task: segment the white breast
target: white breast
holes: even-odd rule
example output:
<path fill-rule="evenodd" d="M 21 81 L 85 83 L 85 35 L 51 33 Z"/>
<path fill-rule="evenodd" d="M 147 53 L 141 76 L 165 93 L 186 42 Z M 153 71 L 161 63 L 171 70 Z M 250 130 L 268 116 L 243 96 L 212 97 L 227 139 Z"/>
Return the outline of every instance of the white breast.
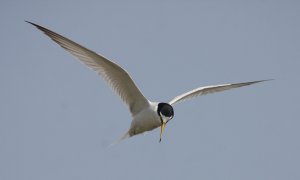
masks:
<path fill-rule="evenodd" d="M 131 136 L 146 132 L 146 131 L 150 131 L 160 126 L 161 125 L 161 121 L 160 118 L 157 113 L 157 107 L 158 103 L 153 103 L 151 102 L 149 107 L 140 112 L 133 117 L 133 118 L 129 132 L 130 137 Z"/>

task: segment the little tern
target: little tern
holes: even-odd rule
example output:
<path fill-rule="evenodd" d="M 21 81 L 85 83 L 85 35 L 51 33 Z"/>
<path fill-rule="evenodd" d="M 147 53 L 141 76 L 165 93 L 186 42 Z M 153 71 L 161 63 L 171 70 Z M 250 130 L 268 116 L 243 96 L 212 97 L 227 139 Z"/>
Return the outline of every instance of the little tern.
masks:
<path fill-rule="evenodd" d="M 86 65 L 91 69 L 95 71 L 107 81 L 107 82 L 129 108 L 129 110 L 132 116 L 132 121 L 129 130 L 122 136 L 120 140 L 128 138 L 154 129 L 160 127 L 160 135 L 159 142 L 161 142 L 162 136 L 166 125 L 174 116 L 173 106 L 178 103 L 194 97 L 227 90 L 266 81 L 269 80 L 263 80 L 239 83 L 215 85 L 202 87 L 197 88 L 183 94 L 177 96 L 167 103 L 163 102 L 153 102 L 147 99 L 138 88 L 126 70 L 122 69 L 119 65 L 96 53 L 65 37 L 46 28 L 31 22 L 27 21 L 26 22 L 34 26 L 43 32 L 55 42 L 67 51 L 79 59 L 82 63 Z"/>

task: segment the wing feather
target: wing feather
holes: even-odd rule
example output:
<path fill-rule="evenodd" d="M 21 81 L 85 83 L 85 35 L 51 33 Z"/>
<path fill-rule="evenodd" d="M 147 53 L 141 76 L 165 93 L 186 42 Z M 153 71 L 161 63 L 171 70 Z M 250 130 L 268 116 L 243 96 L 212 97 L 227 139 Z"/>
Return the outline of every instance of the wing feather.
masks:
<path fill-rule="evenodd" d="M 265 81 L 269 81 L 267 80 L 262 80 L 258 81 L 246 82 L 241 83 L 227 84 L 216 85 L 201 87 L 197 88 L 185 93 L 178 96 L 177 96 L 168 103 L 172 105 L 190 99 L 195 97 L 204 95 L 212 93 L 219 92 L 235 88 L 237 88 L 250 85 L 253 84 Z"/>
<path fill-rule="evenodd" d="M 54 41 L 67 51 L 79 59 L 83 63 L 91 69 L 95 71 L 105 79 L 112 88 L 121 98 L 129 107 L 133 116 L 149 105 L 148 101 L 141 92 L 135 84 L 130 76 L 126 71 L 116 64 L 102 56 L 76 43 L 71 40 L 56 33 L 48 29 L 34 23 L 25 21 L 33 25 L 43 32 Z"/>

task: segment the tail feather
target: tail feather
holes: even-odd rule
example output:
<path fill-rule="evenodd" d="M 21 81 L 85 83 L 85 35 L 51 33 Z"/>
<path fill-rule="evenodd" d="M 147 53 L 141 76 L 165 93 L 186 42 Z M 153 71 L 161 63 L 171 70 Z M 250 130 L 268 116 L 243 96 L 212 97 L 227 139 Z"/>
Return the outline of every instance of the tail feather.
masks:
<path fill-rule="evenodd" d="M 129 133 L 130 132 L 126 132 L 117 142 L 121 142 L 121 141 L 126 139 L 130 137 L 131 137 Z"/>
<path fill-rule="evenodd" d="M 120 137 L 122 138 L 120 138 L 108 146 L 111 147 L 117 144 L 126 139 L 131 137 L 129 133 L 130 132 L 126 132 L 123 136 Z"/>

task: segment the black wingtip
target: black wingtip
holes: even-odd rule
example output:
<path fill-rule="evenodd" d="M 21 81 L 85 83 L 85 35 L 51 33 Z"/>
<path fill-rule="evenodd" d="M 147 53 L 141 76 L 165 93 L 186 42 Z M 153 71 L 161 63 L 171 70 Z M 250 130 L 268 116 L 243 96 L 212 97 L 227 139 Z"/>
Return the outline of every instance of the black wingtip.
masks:
<path fill-rule="evenodd" d="M 49 36 L 49 33 L 52 33 L 57 34 L 48 29 L 44 27 L 29 21 L 26 20 L 24 21 L 34 26 L 38 29 L 45 33 L 45 34 Z"/>
<path fill-rule="evenodd" d="M 30 24 L 35 25 L 34 23 L 30 22 L 31 21 L 24 20 L 25 22 Z"/>
<path fill-rule="evenodd" d="M 261 80 L 248 82 L 249 84 L 253 84 L 263 82 L 274 80 L 275 79 L 263 79 L 265 80 Z"/>
<path fill-rule="evenodd" d="M 42 27 L 32 22 L 25 20 L 24 21 L 38 28 Z"/>
<path fill-rule="evenodd" d="M 258 81 L 256 82 L 262 82 L 276 80 L 274 79 L 267 79 Z"/>

